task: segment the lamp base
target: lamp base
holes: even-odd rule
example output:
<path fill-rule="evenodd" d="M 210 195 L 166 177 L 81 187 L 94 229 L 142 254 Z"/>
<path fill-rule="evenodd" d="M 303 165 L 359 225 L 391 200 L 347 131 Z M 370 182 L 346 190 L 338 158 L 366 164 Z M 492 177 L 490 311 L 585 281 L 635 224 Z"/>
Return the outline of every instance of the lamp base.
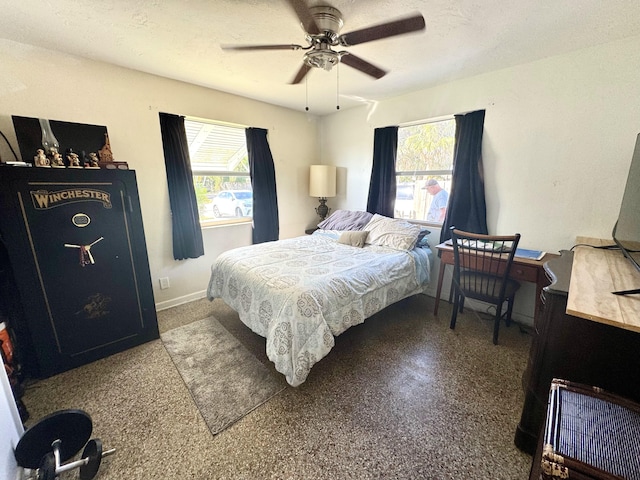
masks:
<path fill-rule="evenodd" d="M 315 209 L 316 212 L 320 218 L 320 221 L 324 221 L 328 215 L 331 209 L 330 208 L 326 206 L 326 203 L 327 199 L 323 197 L 320 197 L 319 200 L 320 205 Z"/>

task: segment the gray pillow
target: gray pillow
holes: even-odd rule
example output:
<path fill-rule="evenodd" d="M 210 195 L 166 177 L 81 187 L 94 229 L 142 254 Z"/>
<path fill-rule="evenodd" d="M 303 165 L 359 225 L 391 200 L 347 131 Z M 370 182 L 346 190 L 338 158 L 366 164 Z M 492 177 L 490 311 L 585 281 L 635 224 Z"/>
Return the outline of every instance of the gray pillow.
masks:
<path fill-rule="evenodd" d="M 333 230 L 346 231 L 361 230 L 372 218 L 373 214 L 363 211 L 337 210 L 326 219 L 318 224 L 318 228 L 326 230 Z"/>
<path fill-rule="evenodd" d="M 338 243 L 344 244 L 360 248 L 364 247 L 369 231 L 345 231 L 339 236 Z"/>

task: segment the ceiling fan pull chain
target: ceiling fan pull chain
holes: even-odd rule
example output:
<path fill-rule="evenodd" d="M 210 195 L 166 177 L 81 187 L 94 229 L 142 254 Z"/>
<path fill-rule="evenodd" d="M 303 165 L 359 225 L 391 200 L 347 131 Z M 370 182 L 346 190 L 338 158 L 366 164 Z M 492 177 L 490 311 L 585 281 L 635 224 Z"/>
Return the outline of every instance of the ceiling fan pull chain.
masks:
<path fill-rule="evenodd" d="M 305 111 L 309 112 L 308 101 L 308 77 L 305 77 Z"/>
<path fill-rule="evenodd" d="M 340 64 L 339 62 L 336 66 L 336 109 L 338 110 L 340 109 L 339 102 L 339 76 L 340 68 Z"/>

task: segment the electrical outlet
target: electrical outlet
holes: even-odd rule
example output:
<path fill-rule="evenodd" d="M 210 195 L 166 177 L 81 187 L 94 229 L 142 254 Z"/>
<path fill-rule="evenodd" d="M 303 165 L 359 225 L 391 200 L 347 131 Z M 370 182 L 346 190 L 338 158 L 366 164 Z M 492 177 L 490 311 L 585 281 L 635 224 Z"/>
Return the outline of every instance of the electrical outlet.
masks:
<path fill-rule="evenodd" d="M 160 289 L 166 289 L 170 288 L 170 284 L 169 277 L 163 277 L 159 279 L 160 283 Z"/>

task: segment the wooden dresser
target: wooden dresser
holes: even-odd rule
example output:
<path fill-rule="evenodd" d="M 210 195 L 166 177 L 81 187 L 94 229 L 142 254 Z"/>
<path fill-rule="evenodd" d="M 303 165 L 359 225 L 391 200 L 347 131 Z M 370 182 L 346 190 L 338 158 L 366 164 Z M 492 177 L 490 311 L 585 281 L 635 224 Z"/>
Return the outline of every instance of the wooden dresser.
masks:
<path fill-rule="evenodd" d="M 536 318 L 533 340 L 527 367 L 523 377 L 525 399 L 520 422 L 515 433 L 515 444 L 523 451 L 534 454 L 546 416 L 549 389 L 553 378 L 600 387 L 610 392 L 640 402 L 640 295 L 624 297 L 613 295 L 612 291 L 638 287 L 640 276 L 619 251 L 594 249 L 590 247 L 577 247 L 574 252 L 562 251 L 561 256 L 546 263 L 545 270 L 552 284 L 542 290 L 542 314 Z M 603 240 L 579 238 L 578 244 L 603 245 Z"/>

